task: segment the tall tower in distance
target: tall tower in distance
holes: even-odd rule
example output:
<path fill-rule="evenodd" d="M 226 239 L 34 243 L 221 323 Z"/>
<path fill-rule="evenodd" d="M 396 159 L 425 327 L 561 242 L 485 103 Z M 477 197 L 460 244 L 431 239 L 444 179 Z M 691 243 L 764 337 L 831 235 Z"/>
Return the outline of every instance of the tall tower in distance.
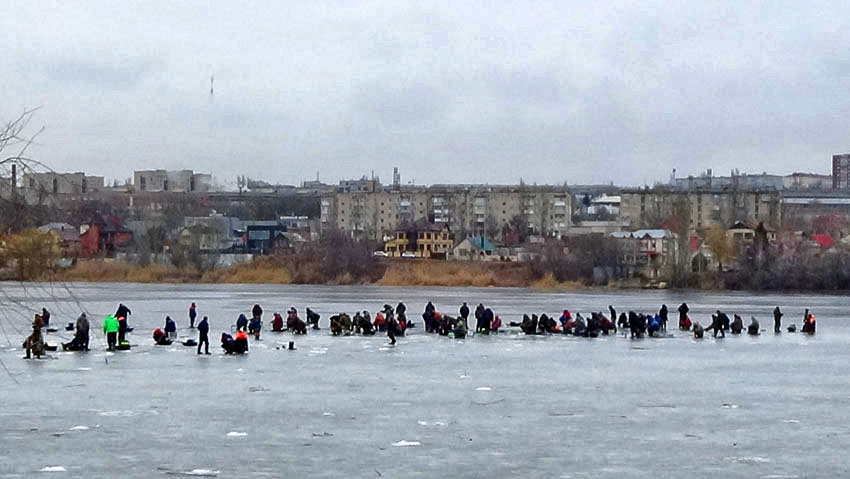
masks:
<path fill-rule="evenodd" d="M 393 174 L 393 181 L 392 185 L 393 189 L 397 190 L 400 189 L 401 179 L 398 169 L 398 167 L 394 167 Z"/>
<path fill-rule="evenodd" d="M 832 171 L 833 189 L 839 189 L 848 188 L 850 185 L 850 154 L 840 154 L 838 155 L 833 155 L 832 160 Z"/>

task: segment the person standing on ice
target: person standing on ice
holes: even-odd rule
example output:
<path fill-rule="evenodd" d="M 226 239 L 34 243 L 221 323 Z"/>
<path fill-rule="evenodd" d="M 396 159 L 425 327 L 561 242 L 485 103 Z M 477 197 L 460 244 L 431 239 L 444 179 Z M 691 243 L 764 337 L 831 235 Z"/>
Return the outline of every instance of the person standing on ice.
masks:
<path fill-rule="evenodd" d="M 668 316 L 669 312 L 666 304 L 663 304 L 659 312 L 660 326 L 661 330 L 667 331 Z"/>
<path fill-rule="evenodd" d="M 107 338 L 108 351 L 113 351 L 116 349 L 117 337 L 120 327 L 119 322 L 114 316 L 108 315 L 105 319 L 103 325 L 103 332 Z"/>
<path fill-rule="evenodd" d="M 197 316 L 196 305 L 193 301 L 189 308 L 188 313 L 190 321 L 190 329 L 191 329 L 195 328 L 194 323 Z"/>
<path fill-rule="evenodd" d="M 209 355 L 209 337 L 208 339 L 209 327 L 208 319 L 205 315 L 198 325 L 198 329 L 199 337 L 198 345 L 197 354 L 201 355 L 201 350 L 202 344 L 205 348 L 205 354 Z"/>
<path fill-rule="evenodd" d="M 774 310 L 773 312 L 774 320 L 774 330 L 776 334 L 781 333 L 781 319 L 783 315 L 778 305 Z"/>
<path fill-rule="evenodd" d="M 690 328 L 688 314 L 690 309 L 687 304 L 683 302 L 678 308 L 679 316 L 679 330 L 689 330 Z"/>
<path fill-rule="evenodd" d="M 399 324 L 397 320 L 390 310 L 390 313 L 387 318 L 387 335 L 390 340 L 390 345 L 396 345 L 396 335 L 399 334 Z"/>

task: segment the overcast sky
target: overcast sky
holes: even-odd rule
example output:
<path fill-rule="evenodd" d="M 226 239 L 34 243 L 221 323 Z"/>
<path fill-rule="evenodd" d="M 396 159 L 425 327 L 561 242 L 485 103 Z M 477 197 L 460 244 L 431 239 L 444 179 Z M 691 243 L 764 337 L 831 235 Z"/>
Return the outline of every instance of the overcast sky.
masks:
<path fill-rule="evenodd" d="M 34 122 L 47 127 L 30 154 L 59 171 L 82 170 L 112 178 L 129 178 L 133 169 L 184 168 L 211 173 L 223 183 L 240 174 L 291 184 L 320 175 L 326 182 L 373 172 L 389 183 L 393 166 L 399 166 L 404 182 L 429 183 L 470 182 L 589 183 L 644 184 L 667 178 L 674 167 L 684 176 L 710 167 L 726 175 L 734 166 L 748 172 L 830 171 L 831 154 L 850 151 L 850 4 L 846 2 L 763 1 L 518 2 L 415 2 L 405 7 L 399 1 L 353 2 L 290 1 L 270 8 L 265 2 L 113 1 L 60 2 L 7 0 L 0 2 L 0 99 L 0 118 L 7 120 L 27 107 L 42 106 Z M 214 95 L 210 95 L 210 74 L 215 75 Z"/>

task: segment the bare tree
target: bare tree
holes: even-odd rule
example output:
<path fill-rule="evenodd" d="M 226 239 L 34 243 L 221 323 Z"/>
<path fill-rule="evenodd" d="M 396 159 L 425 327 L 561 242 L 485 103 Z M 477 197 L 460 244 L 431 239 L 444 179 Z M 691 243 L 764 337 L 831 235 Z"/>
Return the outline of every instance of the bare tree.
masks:
<path fill-rule="evenodd" d="M 675 287 L 684 287 L 688 286 L 690 270 L 690 228 L 692 221 L 691 204 L 685 196 L 675 199 L 672 205 L 672 214 L 666 223 L 671 230 L 677 235 L 677 241 L 674 260 L 672 282 Z"/>

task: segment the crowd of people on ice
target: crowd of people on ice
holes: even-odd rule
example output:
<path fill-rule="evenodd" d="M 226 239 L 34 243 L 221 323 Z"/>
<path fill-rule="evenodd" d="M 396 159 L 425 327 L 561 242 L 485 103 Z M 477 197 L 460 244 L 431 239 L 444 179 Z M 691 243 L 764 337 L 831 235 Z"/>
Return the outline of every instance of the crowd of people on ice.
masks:
<path fill-rule="evenodd" d="M 613 306 L 608 306 L 608 312 L 592 312 L 587 316 L 565 309 L 558 319 L 546 314 L 524 314 L 521 322 L 510 322 L 508 327 L 517 328 L 526 335 L 562 334 L 583 337 L 616 334 L 619 329 L 632 338 L 667 334 L 669 311 L 665 303 L 656 314 L 631 311 L 618 313 Z M 334 336 L 386 334 L 392 344 L 416 324 L 407 318 L 407 307 L 401 302 L 394 308 L 388 303 L 372 317 L 369 311 L 355 312 L 353 317 L 344 312 L 329 317 L 329 331 Z M 461 305 L 456 316 L 442 313 L 429 300 L 422 315 L 425 333 L 442 335 L 458 339 L 467 338 L 470 322 L 474 318 L 474 333 L 481 335 L 497 334 L 504 329 L 500 317 L 482 304 L 478 304 L 472 313 L 466 302 Z M 249 350 L 249 335 L 259 341 L 263 327 L 263 309 L 258 303 L 252 307 L 250 320 L 245 314 L 240 314 L 229 332 L 221 332 L 220 343 L 225 354 L 243 354 Z M 690 319 L 688 304 L 682 303 L 678 308 L 678 330 L 692 332 L 695 339 L 702 339 L 707 331 L 725 338 L 726 330 L 734 335 L 744 333 L 743 319 L 736 313 L 732 318 L 718 309 L 712 316 L 708 327 Z M 132 311 L 120 303 L 114 315 L 105 316 L 102 327 L 109 351 L 129 350 L 132 346 L 125 336 L 134 329 L 127 324 Z M 292 307 L 286 313 L 286 319 L 278 312 L 273 313 L 269 328 L 273 333 L 290 332 L 297 335 L 306 335 L 309 329 L 320 330 L 319 323 L 321 316 L 310 308 L 305 309 L 306 321 L 301 319 L 296 308 Z M 50 312 L 43 308 L 32 323 L 32 332 L 23 343 L 27 358 L 44 356 L 45 351 L 57 348 L 45 342 L 42 331 L 55 332 L 50 326 Z M 206 315 L 195 325 L 198 314 L 197 305 L 193 302 L 188 309 L 189 327 L 197 330 L 198 340 L 188 339 L 181 342 L 185 346 L 197 347 L 197 354 L 209 354 L 210 321 Z M 74 337 L 61 347 L 67 351 L 88 351 L 91 325 L 84 312 L 74 323 L 68 323 L 65 329 L 74 332 Z M 152 337 L 155 344 L 167 346 L 178 340 L 177 324 L 170 316 L 166 316 L 163 327 L 154 329 Z M 811 335 L 816 332 L 816 317 L 806 308 L 803 318 L 801 332 Z M 781 333 L 783 313 L 778 306 L 773 311 L 775 333 Z M 757 335 L 761 333 L 759 321 L 752 316 L 746 328 L 747 334 Z M 796 324 L 787 326 L 787 332 L 797 332 Z"/>

